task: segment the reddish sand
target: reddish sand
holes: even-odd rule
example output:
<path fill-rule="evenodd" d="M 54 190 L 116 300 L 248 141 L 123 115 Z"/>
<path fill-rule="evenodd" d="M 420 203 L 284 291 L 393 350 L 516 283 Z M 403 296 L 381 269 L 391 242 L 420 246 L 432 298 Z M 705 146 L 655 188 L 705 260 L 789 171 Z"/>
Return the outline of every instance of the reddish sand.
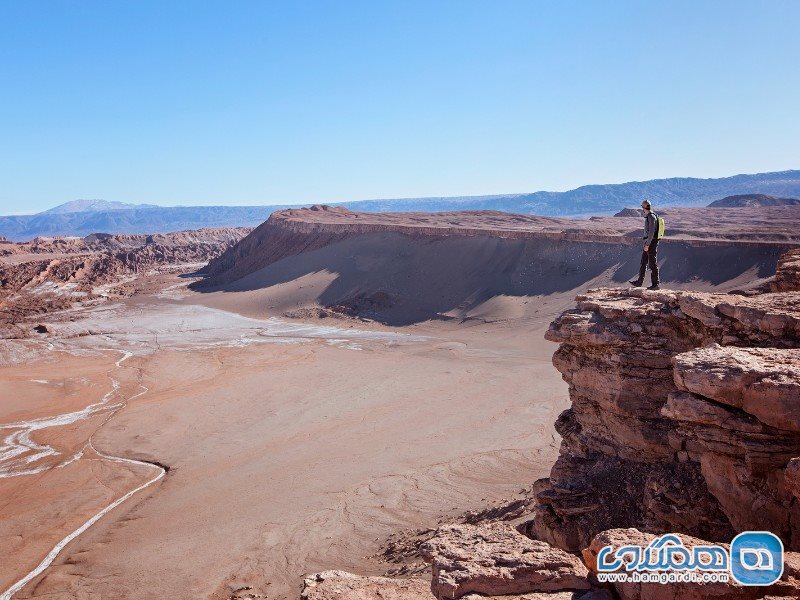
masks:
<path fill-rule="evenodd" d="M 349 331 L 324 339 L 178 351 L 165 348 L 123 363 L 149 391 L 120 410 L 107 424 L 84 421 L 79 428 L 62 428 L 57 437 L 86 440 L 94 429 L 93 446 L 110 455 L 158 461 L 171 467 L 166 477 L 110 513 L 69 545 L 50 567 L 14 597 L 225 597 L 246 584 L 272 598 L 295 598 L 303 573 L 342 565 L 365 572 L 382 573 L 386 567 L 367 557 L 396 529 L 434 525 L 439 517 L 481 507 L 489 500 L 510 496 L 546 472 L 557 452 L 552 423 L 567 401 L 565 387 L 550 365 L 551 345 L 540 340 L 550 315 L 524 325 L 418 326 L 412 332 L 430 337 L 397 342 L 368 338 L 354 341 L 361 350 L 327 340 L 347 338 Z M 117 469 L 109 474 L 105 464 L 89 454 L 69 467 L 9 480 L 14 487 L 2 517 L 12 518 L 23 552 L 3 564 L 3 581 L 8 582 L 31 568 L 49 544 L 127 486 L 131 487 L 148 475 Z M 42 364 L 52 380 L 59 380 L 83 360 L 87 387 L 101 391 L 108 381 L 106 355 Z M 0 369 L 2 382 L 18 381 L 31 368 L 26 365 Z M 147 309 L 155 312 L 175 305 L 161 301 Z M 106 495 L 88 492 L 97 484 L 108 486 Z M 61 342 L 87 345 L 85 337 Z"/>

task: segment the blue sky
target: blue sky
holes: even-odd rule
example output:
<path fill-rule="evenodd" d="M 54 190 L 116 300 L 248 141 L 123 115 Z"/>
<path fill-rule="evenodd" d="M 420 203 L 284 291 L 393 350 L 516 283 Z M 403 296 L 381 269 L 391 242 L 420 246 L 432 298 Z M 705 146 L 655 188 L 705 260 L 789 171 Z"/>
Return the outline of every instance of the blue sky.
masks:
<path fill-rule="evenodd" d="M 338 201 L 368 198 L 479 194 L 568 189 L 584 184 L 680 176 L 712 177 L 800 167 L 800 35 L 800 1 L 757 2 L 535 2 L 342 2 L 121 2 L 0 0 L 0 214 L 34 212 L 72 199 L 90 198 L 163 204 L 263 204 Z"/>

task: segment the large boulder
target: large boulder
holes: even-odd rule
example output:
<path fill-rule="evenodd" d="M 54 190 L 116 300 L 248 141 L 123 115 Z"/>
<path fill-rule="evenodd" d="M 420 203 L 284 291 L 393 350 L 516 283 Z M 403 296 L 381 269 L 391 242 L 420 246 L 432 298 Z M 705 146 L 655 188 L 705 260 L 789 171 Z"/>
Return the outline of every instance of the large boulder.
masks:
<path fill-rule="evenodd" d="M 441 527 L 435 535 L 421 546 L 421 554 L 432 566 L 433 571 L 431 589 L 438 599 L 459 598 L 471 593 L 493 596 L 571 590 L 587 590 L 591 587 L 587 579 L 588 571 L 579 558 L 543 542 L 532 540 L 520 534 L 511 526 L 501 523 L 483 525 L 454 525 Z"/>
<path fill-rule="evenodd" d="M 723 404 L 737 408 L 757 418 L 763 423 L 782 430 L 800 432 L 800 349 L 722 347 L 718 343 L 681 354 L 673 358 L 675 382 L 678 388 Z"/>

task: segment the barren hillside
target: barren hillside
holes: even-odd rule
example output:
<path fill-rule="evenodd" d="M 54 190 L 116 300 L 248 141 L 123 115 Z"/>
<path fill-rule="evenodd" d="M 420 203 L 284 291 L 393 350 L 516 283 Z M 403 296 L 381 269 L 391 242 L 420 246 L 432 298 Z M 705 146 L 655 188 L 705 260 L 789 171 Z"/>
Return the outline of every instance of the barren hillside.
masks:
<path fill-rule="evenodd" d="M 0 326 L 4 335 L 20 335 L 19 326 L 30 316 L 70 307 L 77 301 L 90 301 L 111 296 L 132 295 L 135 286 L 142 286 L 148 277 L 163 271 L 186 272 L 197 269 L 232 246 L 251 230 L 240 229 L 209 229 L 150 235 L 114 235 L 98 233 L 84 237 L 38 238 L 26 243 L 0 242 Z"/>
<path fill-rule="evenodd" d="M 252 314 L 303 314 L 323 310 L 362 316 L 397 325 L 435 318 L 468 318 L 501 319 L 525 315 L 536 303 L 527 304 L 525 298 L 569 293 L 591 285 L 623 284 L 639 270 L 642 219 L 638 217 L 606 217 L 584 220 L 518 215 L 489 211 L 446 213 L 355 213 L 346 209 L 320 206 L 278 212 L 244 239 L 209 264 L 206 279 L 198 288 L 217 295 L 210 301 L 219 306 Z M 669 287 L 724 290 L 756 284 L 771 276 L 782 252 L 800 243 L 800 231 L 795 226 L 800 210 L 797 206 L 753 209 L 670 209 L 666 210 L 668 237 L 662 245 L 662 281 Z"/>

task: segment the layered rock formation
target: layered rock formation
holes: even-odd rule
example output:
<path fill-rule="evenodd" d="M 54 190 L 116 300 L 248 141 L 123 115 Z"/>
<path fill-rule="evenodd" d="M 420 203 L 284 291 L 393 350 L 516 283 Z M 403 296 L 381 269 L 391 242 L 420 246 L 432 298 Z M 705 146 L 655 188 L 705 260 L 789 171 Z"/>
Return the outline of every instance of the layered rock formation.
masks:
<path fill-rule="evenodd" d="M 579 556 L 565 552 L 546 543 L 525 537 L 508 524 L 494 522 L 477 525 L 450 525 L 442 527 L 420 547 L 421 554 L 432 566 L 432 579 L 410 578 L 363 577 L 340 571 L 330 571 L 314 574 L 305 579 L 301 597 L 305 600 L 369 600 L 401 598 L 405 600 L 436 598 L 440 600 L 459 598 L 474 600 L 488 596 L 508 600 L 611 600 L 612 595 L 592 584 L 589 571 Z"/>
<path fill-rule="evenodd" d="M 357 213 L 344 208 L 320 205 L 307 209 L 291 209 L 277 212 L 238 244 L 209 264 L 207 285 L 219 286 L 235 281 L 281 260 L 363 235 L 382 233 L 394 233 L 420 240 L 488 237 L 505 240 L 612 245 L 627 251 L 640 243 L 642 224 L 641 218 L 627 213 L 625 217 L 594 217 L 588 220 L 510 214 L 496 211 L 471 211 L 428 213 Z M 695 249 L 713 247 L 718 254 L 720 246 L 761 251 L 774 256 L 769 267 L 770 274 L 780 253 L 800 243 L 800 230 L 796 226 L 800 213 L 800 206 L 743 209 L 735 211 L 720 209 L 669 209 L 668 236 L 664 243 L 676 246 L 676 255 L 680 253 L 679 246 Z M 619 263 L 620 257 L 615 255 L 605 268 Z"/>
<path fill-rule="evenodd" d="M 672 583 L 621 581 L 601 583 L 597 576 L 598 555 L 603 547 L 609 545 L 616 549 L 632 545 L 646 548 L 657 535 L 632 528 L 610 529 L 597 534 L 580 555 L 570 554 L 541 541 L 535 541 L 523 536 L 507 525 L 495 524 L 479 526 L 460 525 L 442 527 L 421 547 L 426 559 L 432 563 L 432 579 L 412 578 L 364 577 L 341 571 L 328 571 L 312 575 L 305 579 L 301 599 L 306 600 L 368 600 L 393 599 L 414 600 L 451 599 L 476 600 L 487 597 L 500 600 L 763 600 L 800 597 L 800 552 L 785 552 L 783 573 L 778 581 L 768 586 L 742 586 L 732 579 L 704 582 L 679 581 Z M 708 546 L 709 541 L 681 534 L 682 545 L 690 551 L 697 546 Z M 722 543 L 722 547 L 728 551 L 730 545 Z"/>
<path fill-rule="evenodd" d="M 787 548 L 800 549 L 800 526 L 794 457 L 800 454 L 800 291 L 741 295 L 599 289 L 579 297 L 577 309 L 562 314 L 551 326 L 546 338 L 561 343 L 553 361 L 569 385 L 572 406 L 559 417 L 556 428 L 564 438 L 559 459 L 537 495 L 534 529 L 538 537 L 570 551 L 581 551 L 602 530 L 633 526 L 649 531 L 682 532 L 712 541 L 727 541 L 740 530 L 770 530 L 781 536 Z M 788 275 L 779 271 L 776 285 L 786 290 Z"/>
<path fill-rule="evenodd" d="M 113 236 L 102 234 L 94 234 L 86 238 L 48 239 L 39 238 L 28 244 L 17 244 L 9 254 L 14 259 L 4 262 L 0 261 L 0 293 L 7 295 L 46 282 L 75 284 L 75 289 L 86 292 L 99 285 L 111 282 L 123 274 L 136 274 L 159 266 L 204 263 L 222 253 L 245 235 L 248 230 L 220 230 L 200 232 L 185 232 L 156 236 Z"/>
<path fill-rule="evenodd" d="M 93 234 L 84 238 L 37 238 L 28 243 L 4 244 L 0 248 L 0 323 L 17 323 L 28 316 L 65 308 L 77 300 L 89 299 L 101 293 L 108 294 L 109 288 L 124 279 L 162 269 L 170 269 L 191 266 L 195 269 L 226 251 L 247 234 L 250 229 L 210 229 L 155 235 L 123 235 Z"/>
<path fill-rule="evenodd" d="M 432 592 L 439 598 L 456 598 L 472 593 L 497 596 L 531 592 L 574 591 L 587 590 L 591 587 L 587 579 L 588 571 L 580 559 L 575 556 L 541 541 L 532 540 L 520 534 L 514 528 L 502 523 L 478 526 L 457 525 L 442 527 L 432 539 L 421 546 L 422 556 L 432 564 Z"/>
<path fill-rule="evenodd" d="M 775 277 L 768 285 L 768 291 L 779 292 L 800 290 L 800 249 L 794 249 L 784 254 L 779 260 Z"/>

